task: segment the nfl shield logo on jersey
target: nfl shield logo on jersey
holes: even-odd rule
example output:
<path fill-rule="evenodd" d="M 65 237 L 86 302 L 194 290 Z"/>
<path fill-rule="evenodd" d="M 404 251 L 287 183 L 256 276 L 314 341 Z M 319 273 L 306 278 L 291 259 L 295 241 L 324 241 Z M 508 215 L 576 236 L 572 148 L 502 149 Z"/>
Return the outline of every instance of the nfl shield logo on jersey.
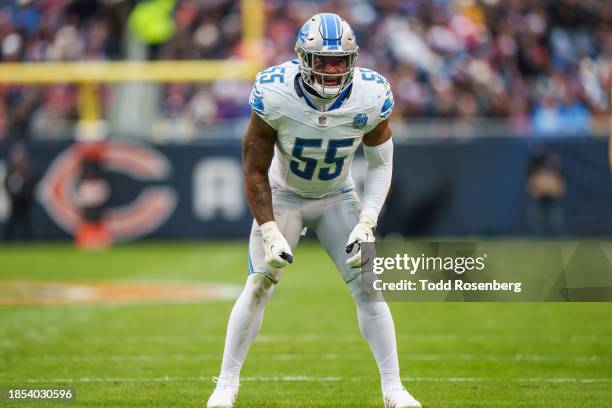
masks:
<path fill-rule="evenodd" d="M 362 113 L 360 113 L 355 116 L 353 120 L 352 127 L 356 129 L 362 129 L 366 126 L 368 119 L 367 115 Z"/>
<path fill-rule="evenodd" d="M 324 116 L 320 116 L 319 119 L 319 125 L 325 125 L 326 123 L 326 117 Z"/>

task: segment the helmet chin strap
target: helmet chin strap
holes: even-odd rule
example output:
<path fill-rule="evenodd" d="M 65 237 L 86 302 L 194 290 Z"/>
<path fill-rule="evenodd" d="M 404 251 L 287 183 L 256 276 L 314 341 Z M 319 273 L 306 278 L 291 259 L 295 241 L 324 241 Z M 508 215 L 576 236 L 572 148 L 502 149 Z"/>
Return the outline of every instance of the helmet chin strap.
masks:
<path fill-rule="evenodd" d="M 340 86 L 332 87 L 320 85 L 315 79 L 313 82 L 313 86 L 309 85 L 305 81 L 301 81 L 305 89 L 312 95 L 320 98 L 325 99 L 330 101 L 336 98 L 340 93 Z M 332 94 L 326 94 L 324 90 L 333 90 L 336 91 Z"/>
<path fill-rule="evenodd" d="M 319 110 L 324 111 L 340 96 L 337 95 L 326 97 L 320 95 L 318 91 L 308 84 L 304 82 L 302 78 L 300 78 L 300 85 L 303 91 L 307 92 L 311 101 L 315 104 Z"/>
<path fill-rule="evenodd" d="M 304 81 L 303 78 L 300 78 L 300 82 L 302 86 L 303 89 L 305 90 L 312 96 L 323 99 L 330 99 L 334 97 L 332 96 L 325 96 L 321 91 L 320 87 L 316 87 L 320 89 L 317 89 Z"/>
<path fill-rule="evenodd" d="M 324 86 L 320 84 L 315 80 L 313 89 L 314 88 L 318 95 L 319 95 L 323 98 L 327 99 L 336 98 L 340 93 L 340 86 L 331 87 L 329 86 Z M 330 93 L 326 93 L 325 90 L 331 91 Z"/>

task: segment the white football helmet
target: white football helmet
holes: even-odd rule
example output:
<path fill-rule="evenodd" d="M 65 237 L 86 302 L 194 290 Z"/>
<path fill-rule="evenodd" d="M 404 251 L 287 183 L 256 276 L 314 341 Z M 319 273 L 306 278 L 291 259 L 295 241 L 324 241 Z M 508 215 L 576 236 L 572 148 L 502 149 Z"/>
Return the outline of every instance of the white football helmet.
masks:
<path fill-rule="evenodd" d="M 355 62 L 358 52 L 358 48 L 353 30 L 347 22 L 334 13 L 321 13 L 315 15 L 304 24 L 299 32 L 295 47 L 299 62 L 301 75 L 304 83 L 311 87 L 321 96 L 325 98 L 333 98 L 339 94 L 352 83 Z M 346 69 L 343 73 L 327 74 L 316 70 L 316 61 L 325 57 L 340 57 L 346 59 Z"/>

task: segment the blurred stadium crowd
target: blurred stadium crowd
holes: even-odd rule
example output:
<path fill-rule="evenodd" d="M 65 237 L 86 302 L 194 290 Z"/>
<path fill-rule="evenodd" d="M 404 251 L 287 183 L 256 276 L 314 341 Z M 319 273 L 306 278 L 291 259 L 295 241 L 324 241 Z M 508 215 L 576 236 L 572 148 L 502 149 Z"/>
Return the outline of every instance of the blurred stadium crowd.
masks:
<path fill-rule="evenodd" d="M 589 134 L 596 120 L 609 112 L 612 81 L 612 0 L 459 0 L 295 1 L 265 0 L 266 37 L 263 49 L 266 65 L 273 65 L 294 58 L 293 48 L 297 31 L 306 19 L 317 12 L 332 11 L 346 18 L 355 30 L 360 47 L 358 65 L 378 70 L 392 83 L 396 103 L 395 120 L 410 121 L 414 118 L 457 118 L 468 123 L 482 116 L 499 118 L 517 134 Z M 130 57 L 126 50 L 130 13 L 136 2 L 131 0 L 6 0 L 0 3 L 0 40 L 2 61 L 112 60 Z M 239 58 L 247 52 L 241 44 L 241 8 L 238 0 L 180 0 L 174 8 L 175 29 L 169 40 L 148 50 L 151 59 L 194 59 Z M 193 133 L 200 127 L 248 116 L 249 83 L 228 81 L 209 84 L 173 84 L 164 86 L 159 105 L 159 119 L 152 131 Z M 0 139 L 34 134 L 38 137 L 53 137 L 67 134 L 76 119 L 76 88 L 68 84 L 41 87 L 4 85 L 0 83 Z"/>

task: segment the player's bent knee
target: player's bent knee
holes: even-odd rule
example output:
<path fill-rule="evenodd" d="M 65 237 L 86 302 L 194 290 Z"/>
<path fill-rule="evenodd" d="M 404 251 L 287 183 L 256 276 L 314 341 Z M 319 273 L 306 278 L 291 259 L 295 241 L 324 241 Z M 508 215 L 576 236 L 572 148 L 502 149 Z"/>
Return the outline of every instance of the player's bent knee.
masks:
<path fill-rule="evenodd" d="M 266 272 L 254 272 L 249 275 L 247 281 L 251 283 L 255 286 L 265 290 L 273 286 L 277 282 L 272 275 Z"/>
<path fill-rule="evenodd" d="M 265 277 L 273 284 L 277 284 L 279 281 L 282 273 L 281 269 L 274 268 L 266 264 L 265 267 L 260 267 L 249 273 L 249 277 L 255 275 L 260 275 Z"/>
<path fill-rule="evenodd" d="M 272 293 L 274 284 L 269 277 L 264 274 L 258 273 L 254 273 L 249 276 L 245 289 L 249 296 L 249 300 L 251 308 L 257 308 L 261 305 L 266 303 Z"/>
<path fill-rule="evenodd" d="M 362 278 L 364 276 L 360 276 L 347 283 L 349 291 L 354 299 L 357 303 L 364 302 L 385 302 L 381 292 L 374 289 L 372 285 L 369 285 L 367 280 Z"/>

